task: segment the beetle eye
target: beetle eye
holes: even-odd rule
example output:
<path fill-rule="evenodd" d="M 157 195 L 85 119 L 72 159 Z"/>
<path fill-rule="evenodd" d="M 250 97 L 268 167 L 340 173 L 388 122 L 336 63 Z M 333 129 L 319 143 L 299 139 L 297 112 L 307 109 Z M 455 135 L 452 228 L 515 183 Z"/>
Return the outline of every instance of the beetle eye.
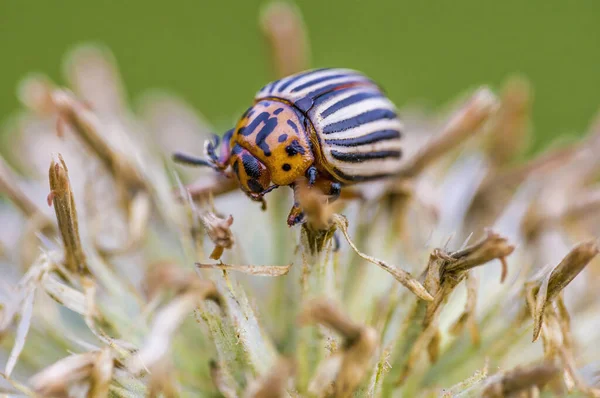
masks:
<path fill-rule="evenodd" d="M 235 145 L 232 151 L 231 164 L 234 172 L 239 182 L 242 189 L 248 193 L 259 194 L 269 188 L 270 182 L 270 173 L 266 166 L 261 162 L 247 150 L 238 145 Z"/>

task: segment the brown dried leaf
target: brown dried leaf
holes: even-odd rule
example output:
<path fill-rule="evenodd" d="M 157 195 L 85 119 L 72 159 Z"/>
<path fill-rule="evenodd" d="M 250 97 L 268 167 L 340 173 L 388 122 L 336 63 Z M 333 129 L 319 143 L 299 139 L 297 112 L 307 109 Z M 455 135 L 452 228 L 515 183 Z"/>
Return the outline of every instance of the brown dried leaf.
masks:
<path fill-rule="evenodd" d="M 17 91 L 20 102 L 35 112 L 45 116 L 57 111 L 50 94 L 55 87 L 55 86 L 45 75 L 35 75 L 35 74 L 27 77 L 20 82 Z"/>
<path fill-rule="evenodd" d="M 497 107 L 497 100 L 494 94 L 486 87 L 482 87 L 475 92 L 463 107 L 454 113 L 438 136 L 426 145 L 410 162 L 401 173 L 402 178 L 416 176 L 430 164 L 457 146 L 478 131 L 481 127 L 495 111 Z"/>
<path fill-rule="evenodd" d="M 491 231 L 487 231 L 486 236 L 480 241 L 461 250 L 449 254 L 449 257 L 453 259 L 452 261 L 447 261 L 443 269 L 444 274 L 451 273 L 456 273 L 470 269 L 484 264 L 495 259 L 501 259 L 508 256 L 514 251 L 514 246 L 508 243 L 507 239 Z"/>
<path fill-rule="evenodd" d="M 293 375 L 295 371 L 295 365 L 292 360 L 285 358 L 280 358 L 270 372 L 263 377 L 250 384 L 244 395 L 245 398 L 277 398 L 289 396 L 286 392 L 286 388 L 288 381 Z"/>
<path fill-rule="evenodd" d="M 589 242 L 581 243 L 571 250 L 567 255 L 553 270 L 549 278 L 548 289 L 548 301 L 552 301 L 585 267 L 599 252 L 597 241 L 591 241 Z"/>
<path fill-rule="evenodd" d="M 427 352 L 431 363 L 435 363 L 438 359 L 440 354 L 441 334 L 439 328 L 434 334 L 429 343 L 427 347 Z"/>
<path fill-rule="evenodd" d="M 231 271 L 235 271 L 258 276 L 268 276 L 275 277 L 280 276 L 287 275 L 292 265 L 290 264 L 285 266 L 251 265 L 231 265 L 222 263 L 216 264 L 208 264 L 196 263 L 196 266 L 200 269 L 219 269 Z"/>
<path fill-rule="evenodd" d="M 599 252 L 597 242 L 591 241 L 580 244 L 573 248 L 551 272 L 545 275 L 543 279 L 537 284 L 534 283 L 530 288 L 529 295 L 529 303 L 534 305 L 532 312 L 534 321 L 533 342 L 539 337 L 543 321 L 545 309 L 560 293 L 585 267 Z"/>
<path fill-rule="evenodd" d="M 110 384 L 113 376 L 114 366 L 114 362 L 113 357 L 109 349 L 106 348 L 100 351 L 99 351 L 90 376 L 90 389 L 88 393 L 88 397 L 93 398 L 103 398 L 108 397 Z"/>
<path fill-rule="evenodd" d="M 211 240 L 215 245 L 215 249 L 211 255 L 211 259 L 218 260 L 221 256 L 223 252 L 223 249 L 229 249 L 234 245 L 234 240 L 232 232 L 230 228 L 233 223 L 233 218 L 230 214 L 225 220 L 212 212 L 208 212 L 200 216 L 200 220 L 202 223 L 206 232 Z"/>
<path fill-rule="evenodd" d="M 86 45 L 74 49 L 67 57 L 65 69 L 70 85 L 80 97 L 96 111 L 105 115 L 120 115 L 125 109 L 123 90 L 115 60 L 107 49 Z"/>
<path fill-rule="evenodd" d="M 148 398 L 157 398 L 161 397 L 168 398 L 176 398 L 181 396 L 181 394 L 178 390 L 176 384 L 173 366 L 170 361 L 164 358 L 152 366 L 149 385 L 148 388 Z"/>
<path fill-rule="evenodd" d="M 308 39 L 304 22 L 298 8 L 292 3 L 280 1 L 276 1 L 268 4 L 262 11 L 260 19 L 262 31 L 270 46 L 271 54 L 271 58 L 277 77 L 281 78 L 299 72 L 307 68 L 309 55 L 309 48 Z"/>
<path fill-rule="evenodd" d="M 359 251 L 350 238 L 347 230 L 348 222 L 346 218 L 338 214 L 334 214 L 333 219 L 336 226 L 341 230 L 349 244 L 356 254 L 367 261 L 377 265 L 392 275 L 398 281 L 421 299 L 432 302 L 433 298 L 429 292 L 409 273 L 399 268 L 389 265 L 383 261 L 365 254 Z"/>
<path fill-rule="evenodd" d="M 65 90 L 55 90 L 51 94 L 54 103 L 58 109 L 61 115 L 68 123 L 74 127 L 74 130 L 88 147 L 96 154 L 116 181 L 124 183 L 129 190 L 134 193 L 140 190 L 146 188 L 146 183 L 141 174 L 133 163 L 123 155 L 115 151 L 107 140 L 102 135 L 102 130 L 100 121 L 96 115 L 83 103 L 77 100 L 73 94 Z"/>
<path fill-rule="evenodd" d="M 362 326 L 355 323 L 332 302 L 324 299 L 313 299 L 305 305 L 298 317 L 298 322 L 302 325 L 322 324 L 338 332 L 346 339 L 352 341 L 356 339 L 360 333 Z"/>
<path fill-rule="evenodd" d="M 559 374 L 560 370 L 557 366 L 551 363 L 545 363 L 541 364 L 524 367 L 518 367 L 510 371 L 506 372 L 498 379 L 494 378 L 493 382 L 486 386 L 481 395 L 486 398 L 498 398 L 512 396 L 520 392 L 528 390 L 534 387 L 541 388 Z"/>
<path fill-rule="evenodd" d="M 490 140 L 488 152 L 492 162 L 497 166 L 501 166 L 508 163 L 519 153 L 520 153 L 527 143 L 527 134 L 529 126 L 531 101 L 532 94 L 530 85 L 527 79 L 519 77 L 511 77 L 505 84 L 502 91 L 500 107 L 490 132 Z"/>
<path fill-rule="evenodd" d="M 86 258 L 81 245 L 78 224 L 78 220 L 75 202 L 69 179 L 67 166 L 60 154 L 58 154 L 59 164 L 52 160 L 49 171 L 49 175 L 51 202 L 54 206 L 55 212 L 63 242 L 64 250 L 64 260 L 65 266 L 71 273 L 83 275 L 89 273 L 87 266 Z"/>
<path fill-rule="evenodd" d="M 105 391 L 106 385 L 112 377 L 112 358 L 107 348 L 103 350 L 71 355 L 62 359 L 47 367 L 32 377 L 28 382 L 36 392 L 43 396 L 67 396 L 69 388 L 76 383 L 86 381 L 93 384 L 99 382 L 97 391 L 93 386 L 91 391 L 101 394 Z M 90 395 L 94 397 L 102 397 L 108 395 Z"/>
<path fill-rule="evenodd" d="M 341 349 L 325 360 L 320 364 L 309 387 L 309 392 L 321 396 L 333 385 L 333 395 L 337 397 L 350 397 L 370 369 L 372 359 L 379 342 L 377 332 L 372 328 L 356 324 L 338 309 L 332 302 L 322 299 L 314 299 L 305 306 L 299 316 L 300 323 L 304 325 L 318 323 L 333 329 L 343 336 L 345 341 Z"/>

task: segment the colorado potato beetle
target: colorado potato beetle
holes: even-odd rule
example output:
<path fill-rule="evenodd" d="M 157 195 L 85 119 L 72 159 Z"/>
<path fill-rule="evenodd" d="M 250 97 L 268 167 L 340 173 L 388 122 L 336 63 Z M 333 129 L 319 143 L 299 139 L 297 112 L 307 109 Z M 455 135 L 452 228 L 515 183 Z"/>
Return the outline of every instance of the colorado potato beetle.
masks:
<path fill-rule="evenodd" d="M 306 177 L 309 185 L 320 189 L 333 200 L 338 198 L 343 186 L 388 177 L 398 172 L 401 166 L 402 150 L 402 124 L 399 119 L 394 105 L 374 82 L 359 72 L 347 69 L 325 68 L 298 73 L 267 84 L 255 96 L 253 105 L 243 114 L 236 126 L 224 135 L 220 149 L 218 138 L 206 145 L 207 160 L 178 153 L 174 155 L 175 160 L 190 164 L 205 165 L 227 174 L 234 174 L 242 190 L 253 200 L 262 201 L 265 194 L 280 186 L 293 186 L 300 179 Z M 302 214 L 296 202 L 287 223 L 292 225 L 302 221 Z"/>

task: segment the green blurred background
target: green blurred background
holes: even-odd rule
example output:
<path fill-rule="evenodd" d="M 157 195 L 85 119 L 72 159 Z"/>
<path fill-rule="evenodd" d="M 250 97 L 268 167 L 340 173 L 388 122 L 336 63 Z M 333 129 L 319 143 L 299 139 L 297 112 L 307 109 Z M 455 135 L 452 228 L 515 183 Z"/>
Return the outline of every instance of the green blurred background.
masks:
<path fill-rule="evenodd" d="M 303 0 L 298 2 L 309 30 L 313 66 L 340 66 L 361 70 L 382 84 L 398 106 L 416 102 L 437 106 L 482 83 L 498 88 L 507 76 L 517 72 L 529 78 L 535 90 L 534 116 L 535 130 L 534 147 L 539 149 L 555 136 L 584 132 L 600 104 L 600 1 L 596 0 L 452 0 L 425 1 Z M 115 53 L 131 99 L 148 88 L 162 88 L 179 94 L 201 111 L 216 127 L 225 128 L 248 104 L 256 90 L 271 78 L 267 47 L 259 31 L 257 19 L 264 0 L 217 1 L 95 0 L 0 0 L 0 47 L 2 51 L 0 81 L 0 118 L 4 119 L 19 107 L 15 93 L 17 81 L 30 71 L 46 72 L 54 81 L 61 82 L 61 62 L 66 52 L 75 45 L 90 41 L 105 44 Z"/>

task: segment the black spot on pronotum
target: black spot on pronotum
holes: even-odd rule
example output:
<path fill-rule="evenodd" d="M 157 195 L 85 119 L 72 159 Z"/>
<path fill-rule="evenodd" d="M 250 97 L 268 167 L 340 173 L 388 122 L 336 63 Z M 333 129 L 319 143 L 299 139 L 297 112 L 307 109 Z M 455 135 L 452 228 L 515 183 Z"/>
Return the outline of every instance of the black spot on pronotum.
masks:
<path fill-rule="evenodd" d="M 278 115 L 280 113 L 284 110 L 283 108 L 279 108 L 273 112 L 274 115 Z"/>
<path fill-rule="evenodd" d="M 299 153 L 303 156 L 305 154 L 305 150 L 301 145 L 298 140 L 293 140 L 285 149 L 288 155 L 289 156 L 293 156 Z"/>
<path fill-rule="evenodd" d="M 247 179 L 247 184 L 252 193 L 261 193 L 263 190 L 262 186 L 255 180 L 253 179 L 249 179 L 248 181 Z"/>
<path fill-rule="evenodd" d="M 278 142 L 281 143 L 286 141 L 288 137 L 288 135 L 287 134 L 283 134 L 278 137 Z"/>
<path fill-rule="evenodd" d="M 260 177 L 261 173 L 260 166 L 258 161 L 255 157 L 246 153 L 242 155 L 242 162 L 244 169 L 246 173 L 250 178 L 257 179 Z"/>
<path fill-rule="evenodd" d="M 287 124 L 292 127 L 292 128 L 298 135 L 299 131 L 297 125 L 291 120 L 287 120 Z"/>
<path fill-rule="evenodd" d="M 291 169 L 291 165 L 287 163 L 286 163 L 282 165 L 282 169 L 285 171 L 290 171 Z"/>

